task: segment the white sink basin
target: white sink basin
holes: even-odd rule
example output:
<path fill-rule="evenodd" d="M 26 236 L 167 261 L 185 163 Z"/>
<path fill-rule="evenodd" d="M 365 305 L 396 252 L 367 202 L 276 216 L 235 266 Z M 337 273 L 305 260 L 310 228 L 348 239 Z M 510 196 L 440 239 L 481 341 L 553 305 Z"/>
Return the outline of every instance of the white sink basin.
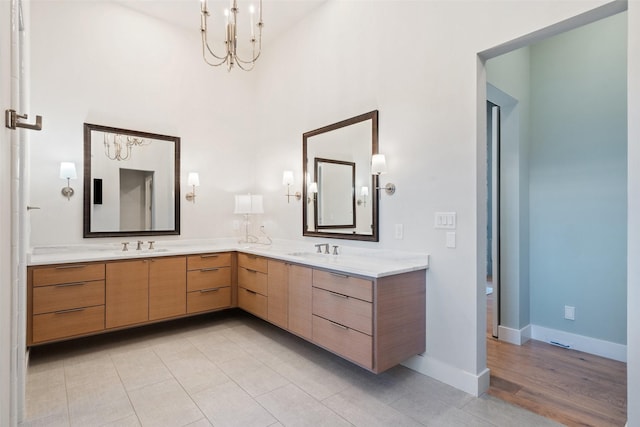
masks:
<path fill-rule="evenodd" d="M 115 252 L 116 255 L 127 256 L 132 256 L 151 255 L 155 254 L 168 252 L 168 248 L 161 248 L 157 249 L 143 249 L 139 250 L 131 249 L 124 251 L 120 250 Z"/>
<path fill-rule="evenodd" d="M 294 252 L 288 253 L 288 255 L 307 259 L 326 260 L 330 260 L 332 256 L 333 255 L 314 252 L 301 251 L 299 252 Z"/>

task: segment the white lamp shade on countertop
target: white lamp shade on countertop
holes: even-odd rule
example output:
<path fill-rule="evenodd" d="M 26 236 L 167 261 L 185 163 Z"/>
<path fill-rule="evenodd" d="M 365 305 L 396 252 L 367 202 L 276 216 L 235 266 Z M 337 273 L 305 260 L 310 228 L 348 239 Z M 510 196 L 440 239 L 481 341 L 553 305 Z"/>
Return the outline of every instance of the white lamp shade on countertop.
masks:
<path fill-rule="evenodd" d="M 234 214 L 259 214 L 264 213 L 263 204 L 263 195 L 255 195 L 248 194 L 244 195 L 235 195 L 235 205 Z"/>
<path fill-rule="evenodd" d="M 310 193 L 317 193 L 318 191 L 318 186 L 316 182 L 311 182 L 308 187 L 309 194 Z"/>
<path fill-rule="evenodd" d="M 361 186 L 361 196 L 368 196 L 369 194 L 369 188 L 367 186 L 363 186 L 362 188 Z"/>
<path fill-rule="evenodd" d="M 77 179 L 76 167 L 74 162 L 61 162 L 60 165 L 60 178 L 63 179 Z"/>
<path fill-rule="evenodd" d="M 199 174 L 196 172 L 192 172 L 188 174 L 188 178 L 187 182 L 189 186 L 199 186 Z"/>

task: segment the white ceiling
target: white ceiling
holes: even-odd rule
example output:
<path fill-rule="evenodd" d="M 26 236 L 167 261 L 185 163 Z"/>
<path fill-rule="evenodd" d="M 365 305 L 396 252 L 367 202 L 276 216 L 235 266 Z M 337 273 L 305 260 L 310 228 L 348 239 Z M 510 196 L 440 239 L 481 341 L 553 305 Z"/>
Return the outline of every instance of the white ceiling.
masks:
<path fill-rule="evenodd" d="M 124 6 L 164 21 L 186 28 L 190 28 L 196 31 L 200 29 L 200 10 L 201 4 L 200 0 L 114 0 Z M 264 23 L 263 36 L 264 40 L 271 39 L 300 20 L 326 0 L 263 0 L 263 19 Z M 239 28 L 248 26 L 247 20 L 249 15 L 247 11 L 249 4 L 253 3 L 257 11 L 258 0 L 237 0 L 240 12 L 238 17 Z M 211 14 L 210 21 L 218 18 L 224 9 L 229 7 L 229 1 L 217 0 L 207 0 L 208 8 Z"/>

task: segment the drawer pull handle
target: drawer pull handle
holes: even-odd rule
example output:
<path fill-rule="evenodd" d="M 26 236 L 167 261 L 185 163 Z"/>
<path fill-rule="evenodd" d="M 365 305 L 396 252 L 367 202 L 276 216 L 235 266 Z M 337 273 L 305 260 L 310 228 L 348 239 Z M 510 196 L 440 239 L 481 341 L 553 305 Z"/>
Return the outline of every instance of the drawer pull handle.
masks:
<path fill-rule="evenodd" d="M 200 257 L 204 259 L 205 258 L 216 258 L 220 255 L 214 254 L 211 254 L 207 255 L 201 255 Z"/>
<path fill-rule="evenodd" d="M 329 291 L 330 294 L 336 297 L 343 298 L 343 299 L 347 299 L 349 298 L 348 296 L 333 292 Z"/>
<path fill-rule="evenodd" d="M 345 330 L 349 330 L 349 328 L 343 325 L 336 323 L 332 321 L 328 320 L 331 324 L 337 327 Z"/>
<path fill-rule="evenodd" d="M 84 308 L 74 308 L 76 309 L 72 309 L 62 310 L 54 312 L 54 314 L 64 314 L 83 311 L 86 309 Z"/>
<path fill-rule="evenodd" d="M 206 269 L 201 269 L 200 272 L 210 272 L 217 271 L 220 269 L 218 268 L 204 268 Z"/>
<path fill-rule="evenodd" d="M 55 269 L 75 269 L 84 268 L 88 266 L 86 265 L 66 265 L 64 266 L 56 266 Z"/>
<path fill-rule="evenodd" d="M 210 289 L 206 289 L 200 290 L 200 293 L 205 293 L 216 292 L 220 290 L 220 288 L 208 288 Z"/>
<path fill-rule="evenodd" d="M 257 273 L 257 272 L 256 270 L 248 269 L 245 268 L 246 271 L 250 273 Z"/>
<path fill-rule="evenodd" d="M 74 282 L 76 283 L 72 283 L 58 284 L 54 286 L 60 288 L 64 287 L 81 286 L 87 284 L 84 282 Z"/>
<path fill-rule="evenodd" d="M 252 294 L 256 295 L 257 293 L 257 292 L 247 289 L 245 289 L 245 291 L 251 294 Z"/>
<path fill-rule="evenodd" d="M 331 275 L 337 277 L 345 279 L 348 279 L 349 277 L 348 275 L 332 272 L 330 272 Z"/>

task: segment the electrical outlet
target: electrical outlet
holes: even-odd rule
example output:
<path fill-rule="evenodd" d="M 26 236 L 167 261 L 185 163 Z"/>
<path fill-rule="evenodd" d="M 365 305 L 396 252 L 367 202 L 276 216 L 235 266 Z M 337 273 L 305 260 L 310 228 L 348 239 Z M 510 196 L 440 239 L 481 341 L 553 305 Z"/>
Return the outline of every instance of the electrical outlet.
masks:
<path fill-rule="evenodd" d="M 575 320 L 575 307 L 571 306 L 566 306 L 565 304 L 564 309 L 564 318 L 568 320 Z"/>

